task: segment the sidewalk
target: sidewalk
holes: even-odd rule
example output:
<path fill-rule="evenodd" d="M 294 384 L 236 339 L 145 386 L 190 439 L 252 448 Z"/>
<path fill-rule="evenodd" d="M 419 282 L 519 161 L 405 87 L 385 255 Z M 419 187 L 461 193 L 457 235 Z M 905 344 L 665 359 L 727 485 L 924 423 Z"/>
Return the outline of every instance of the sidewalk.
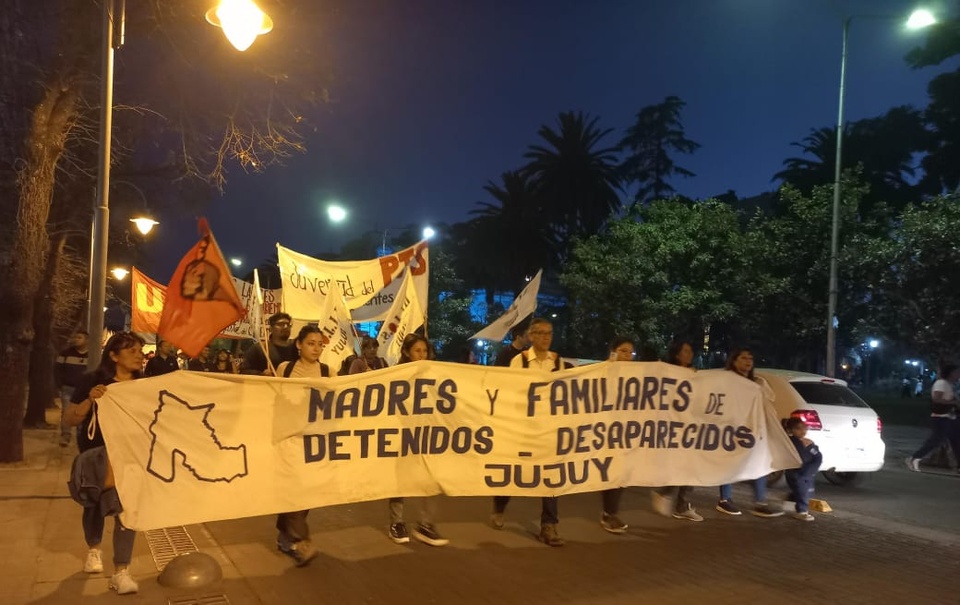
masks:
<path fill-rule="evenodd" d="M 272 516 L 219 522 L 186 528 L 200 550 L 218 559 L 225 575 L 222 583 L 194 593 L 179 593 L 159 586 L 154 558 L 142 533 L 138 538 L 132 569 L 141 586 L 140 594 L 120 598 L 107 589 L 112 522 L 104 539 L 107 573 L 89 576 L 80 572 L 85 554 L 78 506 L 67 496 L 65 484 L 75 450 L 58 448 L 55 430 L 25 432 L 26 462 L 14 466 L 0 466 L 0 518 L 4 539 L 0 557 L 0 602 L 18 604 L 171 603 L 289 604 L 294 603 L 680 603 L 828 602 L 859 603 L 944 603 L 957 601 L 955 575 L 960 559 L 957 548 L 896 532 L 875 523 L 865 525 L 843 515 L 819 515 L 816 522 L 723 516 L 713 510 L 714 490 L 696 489 L 695 503 L 707 521 L 693 524 L 652 514 L 648 490 L 630 488 L 624 496 L 622 516 L 631 527 L 624 537 L 605 533 L 598 527 L 599 495 L 587 494 L 565 497 L 559 501 L 565 548 L 551 549 L 534 540 L 539 501 L 515 498 L 507 512 L 507 527 L 499 533 L 486 525 L 490 504 L 486 498 L 441 498 L 439 527 L 452 542 L 447 548 L 433 548 L 416 543 L 396 546 L 386 538 L 387 506 L 383 501 L 316 509 L 309 518 L 320 555 L 307 568 L 296 568 L 275 550 Z M 907 447 L 916 436 L 890 427 L 888 448 Z M 743 506 L 750 501 L 746 487 L 737 487 L 737 499 Z M 416 501 L 408 501 L 408 521 L 415 521 Z"/>

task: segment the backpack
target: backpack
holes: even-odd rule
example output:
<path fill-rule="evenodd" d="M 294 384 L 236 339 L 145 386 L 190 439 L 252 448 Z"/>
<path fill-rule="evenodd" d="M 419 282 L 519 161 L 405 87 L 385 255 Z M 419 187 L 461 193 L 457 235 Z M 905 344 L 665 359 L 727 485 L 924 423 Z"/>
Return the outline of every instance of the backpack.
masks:
<path fill-rule="evenodd" d="M 288 363 L 283 372 L 283 377 L 288 378 L 291 376 L 294 366 L 299 360 L 299 359 L 293 361 Z M 329 368 L 326 364 L 320 362 L 321 377 L 330 377 L 330 373 Z"/>

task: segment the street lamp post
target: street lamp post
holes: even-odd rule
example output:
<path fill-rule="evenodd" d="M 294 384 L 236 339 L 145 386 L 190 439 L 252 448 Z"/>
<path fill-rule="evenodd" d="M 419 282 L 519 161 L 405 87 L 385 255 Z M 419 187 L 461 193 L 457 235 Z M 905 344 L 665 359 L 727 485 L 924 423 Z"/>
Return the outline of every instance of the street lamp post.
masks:
<path fill-rule="evenodd" d="M 828 377 L 836 377 L 836 320 L 838 289 L 838 261 L 842 165 L 842 145 L 844 122 L 845 83 L 848 49 L 848 41 L 849 31 L 853 16 L 844 19 L 842 27 L 842 42 L 837 125 L 832 208 L 827 325 L 826 365 L 825 372 Z M 918 9 L 911 14 L 906 24 L 909 29 L 921 29 L 937 22 L 930 11 Z"/>
<path fill-rule="evenodd" d="M 92 340 L 88 356 L 88 369 L 94 370 L 99 366 L 101 355 L 101 342 L 104 324 L 103 311 L 106 293 L 107 260 L 109 221 L 109 201 L 114 71 L 114 51 L 123 44 L 123 23 L 126 0 L 120 0 L 119 15 L 116 9 L 116 0 L 104 0 L 102 11 L 101 76 L 101 95 L 97 187 L 91 241 L 91 256 L 89 288 L 88 331 Z M 220 4 L 207 15 L 208 22 L 223 28 L 228 39 L 240 51 L 245 50 L 258 35 L 269 32 L 273 25 L 272 20 L 250 0 L 221 0 Z M 241 30 L 247 31 L 239 37 L 234 33 Z M 115 32 L 121 33 L 115 40 Z"/>

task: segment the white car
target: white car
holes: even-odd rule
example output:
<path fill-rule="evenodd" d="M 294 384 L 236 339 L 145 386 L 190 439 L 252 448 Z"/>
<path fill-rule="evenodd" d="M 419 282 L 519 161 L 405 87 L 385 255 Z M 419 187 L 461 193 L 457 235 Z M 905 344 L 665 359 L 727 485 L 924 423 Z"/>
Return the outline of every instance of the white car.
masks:
<path fill-rule="evenodd" d="M 860 481 L 865 473 L 879 471 L 884 463 L 885 445 L 881 437 L 881 420 L 873 409 L 849 388 L 845 381 L 808 373 L 783 370 L 758 368 L 754 373 L 768 382 L 775 395 L 774 406 L 782 419 L 801 417 L 808 426 L 808 437 L 817 444 L 823 456 L 821 470 L 827 480 L 838 485 L 853 485 Z"/>

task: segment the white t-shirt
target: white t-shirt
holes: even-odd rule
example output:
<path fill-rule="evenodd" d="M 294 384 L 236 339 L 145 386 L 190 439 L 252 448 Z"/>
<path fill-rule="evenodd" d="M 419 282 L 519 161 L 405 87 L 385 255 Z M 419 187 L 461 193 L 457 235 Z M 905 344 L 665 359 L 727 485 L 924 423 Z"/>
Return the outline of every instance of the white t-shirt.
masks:
<path fill-rule="evenodd" d="M 931 395 L 938 392 L 942 394 L 941 403 L 945 404 L 956 403 L 956 397 L 953 386 L 948 380 L 942 379 L 936 380 L 931 389 Z M 955 413 L 953 411 L 946 413 L 931 413 L 931 417 L 936 417 L 955 418 Z"/>
<path fill-rule="evenodd" d="M 282 362 L 277 368 L 277 376 L 283 377 L 286 368 L 289 363 L 295 363 L 290 375 L 291 378 L 315 378 L 322 377 L 321 370 L 321 365 L 319 362 L 312 364 L 308 364 L 299 359 L 294 362 Z"/>

